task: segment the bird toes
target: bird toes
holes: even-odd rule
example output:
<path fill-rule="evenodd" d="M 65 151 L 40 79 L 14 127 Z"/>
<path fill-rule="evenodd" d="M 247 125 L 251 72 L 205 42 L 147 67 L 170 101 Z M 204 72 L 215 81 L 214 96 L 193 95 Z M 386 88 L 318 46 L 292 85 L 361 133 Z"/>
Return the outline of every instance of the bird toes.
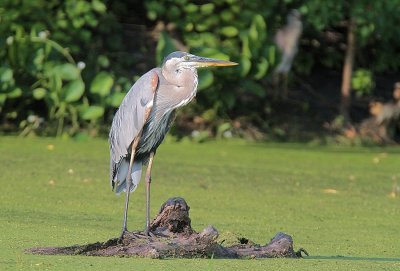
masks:
<path fill-rule="evenodd" d="M 145 230 L 144 233 L 145 236 L 152 237 L 156 237 L 156 234 L 150 231 Z"/>

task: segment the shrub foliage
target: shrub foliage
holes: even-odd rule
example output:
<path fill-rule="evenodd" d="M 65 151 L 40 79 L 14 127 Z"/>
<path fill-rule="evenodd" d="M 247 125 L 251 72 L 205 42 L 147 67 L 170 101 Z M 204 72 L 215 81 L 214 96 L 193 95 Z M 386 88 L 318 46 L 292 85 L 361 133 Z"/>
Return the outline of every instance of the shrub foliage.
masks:
<path fill-rule="evenodd" d="M 82 131 L 92 131 L 109 124 L 111 116 L 134 81 L 133 70 L 138 73 L 150 67 L 147 63 L 160 63 L 165 55 L 182 47 L 195 54 L 240 62 L 239 66 L 227 69 L 201 70 L 197 102 L 184 109 L 183 120 L 200 116 L 201 122 L 213 128 L 217 136 L 230 129 L 233 119 L 244 116 L 263 127 L 269 126 L 266 117 L 270 116 L 271 78 L 275 67 L 279 61 L 279 55 L 273 41 L 277 28 L 286 22 L 286 14 L 294 7 L 303 15 L 304 31 L 294 68 L 296 73 L 306 75 L 320 67 L 340 70 L 343 62 L 343 48 L 345 41 L 346 22 L 351 18 L 355 18 L 357 39 L 356 70 L 352 83 L 358 96 L 372 94 L 374 86 L 373 74 L 398 71 L 400 66 L 400 56 L 397 52 L 400 44 L 400 31 L 399 24 L 400 0 L 386 1 L 341 1 L 293 0 L 251 1 L 229 0 L 201 1 L 177 0 L 150 0 L 125 3 L 109 0 L 64 0 L 38 0 L 34 1 L 12 0 L 1 0 L 0 7 L 0 119 L 3 127 L 18 128 L 24 134 L 35 132 L 50 135 L 75 135 Z M 132 44 L 144 42 L 126 37 L 126 18 L 133 9 L 143 11 L 142 16 L 135 12 L 130 21 L 143 26 L 151 33 L 158 29 L 156 41 L 147 34 L 138 38 L 152 40 L 154 47 L 135 47 L 135 52 L 130 48 Z M 132 56 L 136 53 L 152 57 L 146 62 Z"/>

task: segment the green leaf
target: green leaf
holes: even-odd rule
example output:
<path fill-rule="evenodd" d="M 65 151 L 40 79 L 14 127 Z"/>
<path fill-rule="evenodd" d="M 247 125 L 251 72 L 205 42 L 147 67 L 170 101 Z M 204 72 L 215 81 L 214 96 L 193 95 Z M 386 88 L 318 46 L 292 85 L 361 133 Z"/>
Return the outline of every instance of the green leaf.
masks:
<path fill-rule="evenodd" d="M 226 36 L 227 37 L 233 37 L 237 36 L 239 32 L 237 28 L 232 26 L 224 26 L 226 27 L 222 27 L 220 31 L 222 35 Z"/>
<path fill-rule="evenodd" d="M 13 77 L 13 73 L 12 69 L 4 67 L 1 67 L 0 70 L 0 78 L 1 82 L 3 82 L 12 81 Z"/>
<path fill-rule="evenodd" d="M 218 39 L 215 34 L 210 32 L 204 32 L 199 34 L 200 39 L 204 41 L 204 44 L 206 48 L 215 48 L 219 46 L 220 42 L 219 36 Z M 214 56 L 212 57 L 215 57 L 215 54 L 221 54 L 219 51 L 214 49 Z M 226 59 L 230 59 L 228 58 L 230 57 L 225 55 Z"/>
<path fill-rule="evenodd" d="M 43 68 L 43 64 L 45 60 L 46 56 L 45 55 L 45 50 L 42 48 L 41 48 L 37 50 L 32 54 L 33 60 L 34 61 L 32 61 L 34 65 L 36 70 L 41 70 Z"/>
<path fill-rule="evenodd" d="M 92 27 L 96 27 L 98 25 L 98 21 L 96 17 L 95 18 L 94 13 L 90 12 L 90 13 L 85 14 L 84 18 L 85 18 L 86 23 Z M 89 31 L 88 33 L 90 33 Z"/>
<path fill-rule="evenodd" d="M 197 31 L 202 32 L 203 32 L 209 29 L 210 26 L 205 22 L 201 23 L 199 23 L 195 24 L 195 27 Z"/>
<path fill-rule="evenodd" d="M 372 72 L 368 70 L 364 69 L 357 69 L 353 74 L 351 82 L 352 87 L 354 90 L 357 96 L 361 96 L 365 94 L 370 94 L 372 90 L 374 87 L 374 82 L 372 74 Z"/>
<path fill-rule="evenodd" d="M 271 65 L 275 65 L 276 61 L 276 47 L 271 45 L 271 46 L 268 47 L 267 52 L 268 59 Z"/>
<path fill-rule="evenodd" d="M 108 57 L 104 55 L 100 55 L 97 59 L 97 62 L 101 67 L 106 68 L 108 67 L 110 63 L 108 58 L 106 58 Z"/>
<path fill-rule="evenodd" d="M 115 108 L 119 107 L 126 94 L 118 92 L 119 93 L 114 93 L 108 97 L 107 98 L 107 104 L 108 104 Z"/>
<path fill-rule="evenodd" d="M 251 67 L 251 63 L 250 59 L 244 56 L 242 56 L 240 62 L 240 75 L 241 77 L 245 77 L 250 71 Z"/>
<path fill-rule="evenodd" d="M 57 74 L 55 74 L 49 77 L 49 91 L 53 93 L 60 93 L 62 89 L 62 81 L 61 77 Z"/>
<path fill-rule="evenodd" d="M 197 5 L 191 3 L 187 4 L 184 8 L 184 11 L 187 13 L 194 13 L 198 11 L 199 7 Z"/>
<path fill-rule="evenodd" d="M 257 72 L 254 76 L 255 79 L 258 80 L 264 77 L 268 69 L 269 65 L 268 61 L 264 58 L 263 57 L 259 63 L 258 62 L 257 68 Z"/>
<path fill-rule="evenodd" d="M 249 43 L 249 37 L 246 32 L 242 32 L 240 35 L 240 37 L 242 41 L 242 56 L 248 58 L 249 60 L 252 56 L 252 55 Z"/>
<path fill-rule="evenodd" d="M 72 19 L 72 23 L 74 27 L 74 28 L 78 29 L 82 27 L 85 23 L 85 21 L 83 17 L 75 17 Z"/>
<path fill-rule="evenodd" d="M 68 21 L 64 19 L 61 19 L 57 20 L 56 24 L 62 29 L 64 29 L 68 27 Z"/>
<path fill-rule="evenodd" d="M 7 95 L 3 93 L 0 93 L 0 105 L 3 105 L 7 98 Z M 0 109 L 1 111 L 1 107 Z"/>
<path fill-rule="evenodd" d="M 263 33 L 267 32 L 266 31 L 266 24 L 264 19 L 262 15 L 258 14 L 256 14 L 253 19 L 253 23 L 254 23 L 258 30 L 258 32 Z"/>
<path fill-rule="evenodd" d="M 96 75 L 91 84 L 90 90 L 91 92 L 99 95 L 102 97 L 108 96 L 114 83 L 114 79 L 113 78 L 109 73 L 105 72 L 100 72 L 100 73 Z"/>
<path fill-rule="evenodd" d="M 54 73 L 56 73 L 59 75 L 61 79 L 66 80 L 75 80 L 79 78 L 80 74 L 80 70 L 74 65 L 70 63 L 66 63 L 55 67 L 54 69 Z"/>
<path fill-rule="evenodd" d="M 189 22 L 187 23 L 186 23 L 185 27 L 185 31 L 190 32 L 193 30 L 194 26 L 194 24 L 190 22 Z"/>
<path fill-rule="evenodd" d="M 155 11 L 151 10 L 150 9 L 147 13 L 147 17 L 151 20 L 153 21 L 157 19 L 157 13 Z"/>
<path fill-rule="evenodd" d="M 59 105 L 60 103 L 60 99 L 56 92 L 49 92 L 49 95 L 48 96 L 50 101 L 55 105 Z"/>
<path fill-rule="evenodd" d="M 17 98 L 21 96 L 22 95 L 22 91 L 21 88 L 14 88 L 12 91 L 7 94 L 8 98 Z"/>
<path fill-rule="evenodd" d="M 43 88 L 37 88 L 33 90 L 33 97 L 38 100 L 43 99 L 45 96 L 47 92 L 47 90 Z"/>
<path fill-rule="evenodd" d="M 94 120 L 99 118 L 103 116 L 104 112 L 104 108 L 100 106 L 90 106 L 85 109 L 85 110 L 81 112 L 81 115 L 82 119 L 87 120 Z"/>
<path fill-rule="evenodd" d="M 98 0 L 93 0 L 92 2 L 92 6 L 93 10 L 94 10 L 100 13 L 104 13 L 106 10 L 107 9 L 105 4 L 102 2 Z"/>
<path fill-rule="evenodd" d="M 199 73 L 199 80 L 198 89 L 199 91 L 205 89 L 209 87 L 213 84 L 214 78 L 213 73 L 209 70 L 200 70 Z"/>
<path fill-rule="evenodd" d="M 215 6 L 213 3 L 209 3 L 207 4 L 201 5 L 200 10 L 201 11 L 203 15 L 208 15 L 212 14 Z"/>
<path fill-rule="evenodd" d="M 147 15 L 150 20 L 154 20 L 157 19 L 158 16 L 163 14 L 165 10 L 165 8 L 163 4 L 156 1 L 144 1 L 147 9 L 148 10 Z"/>
<path fill-rule="evenodd" d="M 70 82 L 62 88 L 62 92 L 64 95 L 64 100 L 67 102 L 74 102 L 80 99 L 84 93 L 85 86 L 83 81 L 81 80 L 75 80 Z"/>
<path fill-rule="evenodd" d="M 250 28 L 249 31 L 249 37 L 252 42 L 257 42 L 258 38 L 258 33 L 256 25 L 253 23 Z"/>
<path fill-rule="evenodd" d="M 223 21 L 224 20 L 226 22 L 228 22 L 232 20 L 233 20 L 234 16 L 234 15 L 230 10 L 226 9 L 227 10 L 223 10 L 220 14 L 220 15 Z"/>

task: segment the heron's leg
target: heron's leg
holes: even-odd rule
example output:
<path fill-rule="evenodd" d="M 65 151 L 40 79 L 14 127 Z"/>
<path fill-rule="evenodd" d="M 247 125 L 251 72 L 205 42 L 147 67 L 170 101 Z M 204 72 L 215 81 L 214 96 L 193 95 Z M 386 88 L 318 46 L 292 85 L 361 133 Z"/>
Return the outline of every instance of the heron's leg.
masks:
<path fill-rule="evenodd" d="M 283 76 L 283 98 L 286 100 L 288 97 L 288 79 L 289 81 L 288 73 L 284 73 Z"/>
<path fill-rule="evenodd" d="M 146 222 L 145 235 L 149 235 L 150 223 L 150 191 L 151 177 L 151 173 L 154 156 L 154 152 L 151 152 L 149 157 L 148 166 L 146 172 L 145 178 L 146 186 Z"/>
<path fill-rule="evenodd" d="M 132 165 L 133 165 L 136 148 L 139 142 L 139 137 L 136 137 L 132 143 L 130 161 L 128 169 L 126 184 L 126 192 L 125 205 L 123 222 L 122 231 L 120 239 L 122 239 L 122 238 L 124 234 L 127 230 L 127 218 L 128 212 L 129 200 L 131 184 L 131 177 Z"/>

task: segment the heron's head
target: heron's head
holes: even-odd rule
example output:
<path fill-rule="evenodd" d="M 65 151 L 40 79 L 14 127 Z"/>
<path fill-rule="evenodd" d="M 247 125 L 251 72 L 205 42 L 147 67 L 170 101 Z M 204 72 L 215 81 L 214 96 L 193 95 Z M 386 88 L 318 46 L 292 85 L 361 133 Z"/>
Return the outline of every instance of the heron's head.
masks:
<path fill-rule="evenodd" d="M 296 21 L 300 21 L 302 16 L 301 17 L 301 13 L 298 10 L 294 9 L 292 10 L 291 10 L 287 17 L 287 21 L 289 22 Z"/>
<path fill-rule="evenodd" d="M 238 65 L 238 63 L 222 60 L 210 58 L 201 57 L 184 52 L 177 51 L 168 55 L 164 60 L 162 64 L 163 69 L 179 71 L 183 69 L 194 69 L 203 67 L 216 66 L 231 66 Z"/>

